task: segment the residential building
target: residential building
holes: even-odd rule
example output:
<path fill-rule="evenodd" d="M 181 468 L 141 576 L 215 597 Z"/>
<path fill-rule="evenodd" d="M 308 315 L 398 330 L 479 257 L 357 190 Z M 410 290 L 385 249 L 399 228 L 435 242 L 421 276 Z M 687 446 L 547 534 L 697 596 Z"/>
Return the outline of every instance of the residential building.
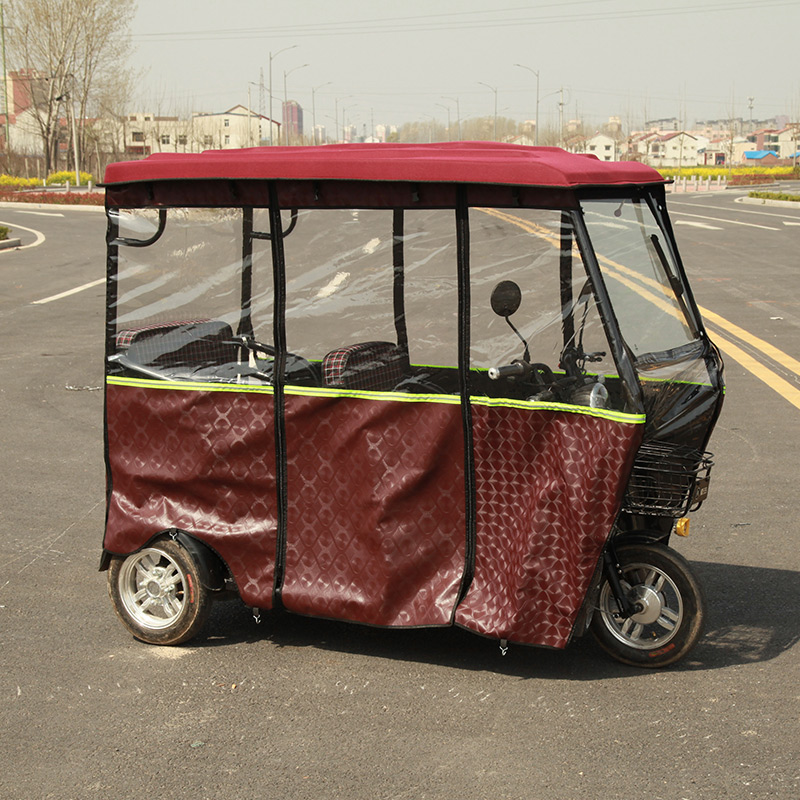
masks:
<path fill-rule="evenodd" d="M 742 158 L 742 162 L 746 164 L 757 166 L 776 166 L 780 161 L 778 154 L 771 150 L 758 150 L 756 151 L 744 151 Z"/>
<path fill-rule="evenodd" d="M 129 115 L 125 118 L 123 131 L 124 151 L 128 156 L 143 156 L 159 152 L 197 152 L 207 149 L 230 149 L 257 146 L 269 141 L 269 119 L 240 104 L 226 111 L 210 113 L 196 112 L 187 118 L 175 116 L 162 116 L 141 112 Z M 280 139 L 280 126 L 273 121 L 273 138 L 276 145 Z"/>
<path fill-rule="evenodd" d="M 684 131 L 666 132 L 652 131 L 633 135 L 629 138 L 626 156 L 631 159 L 641 160 L 655 167 L 678 167 L 696 165 L 698 161 L 698 142 L 696 137 Z"/>
<path fill-rule="evenodd" d="M 788 125 L 778 132 L 777 139 L 778 151 L 782 159 L 794 158 L 800 144 L 800 123 L 795 122 Z"/>
<path fill-rule="evenodd" d="M 613 137 L 600 133 L 595 133 L 592 137 L 582 136 L 574 137 L 566 141 L 566 149 L 574 153 L 585 153 L 597 156 L 600 160 L 607 161 L 617 161 L 619 155 L 616 142 Z"/>

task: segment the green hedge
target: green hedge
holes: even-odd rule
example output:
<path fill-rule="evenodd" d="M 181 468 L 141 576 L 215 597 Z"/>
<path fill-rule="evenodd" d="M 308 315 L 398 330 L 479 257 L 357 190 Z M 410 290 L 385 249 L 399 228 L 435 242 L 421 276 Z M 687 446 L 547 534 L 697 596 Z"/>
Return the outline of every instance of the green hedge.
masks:
<path fill-rule="evenodd" d="M 754 192 L 749 192 L 748 197 L 760 199 L 776 200 L 796 202 L 800 203 L 800 195 L 796 195 L 787 193 L 769 192 L 764 192 L 752 191 Z"/>

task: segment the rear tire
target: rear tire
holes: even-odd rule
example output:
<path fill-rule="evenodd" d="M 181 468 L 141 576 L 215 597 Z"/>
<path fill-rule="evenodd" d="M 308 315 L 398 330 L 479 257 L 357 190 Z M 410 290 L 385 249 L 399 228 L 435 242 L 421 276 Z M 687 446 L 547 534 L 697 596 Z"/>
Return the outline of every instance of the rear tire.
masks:
<path fill-rule="evenodd" d="M 620 618 L 617 604 L 607 578 L 602 580 L 596 609 L 591 624 L 592 633 L 605 651 L 620 662 L 640 667 L 661 668 L 677 662 L 692 649 L 702 634 L 705 614 L 705 603 L 701 588 L 686 560 L 675 551 L 663 544 L 621 546 L 615 551 L 621 568 L 621 582 L 628 598 L 642 609 L 628 619 Z"/>
<path fill-rule="evenodd" d="M 197 635 L 204 625 L 211 606 L 211 593 L 200 583 L 197 565 L 191 555 L 177 543 L 169 539 L 154 541 L 150 546 L 125 557 L 113 556 L 108 571 L 108 591 L 117 615 L 135 638 L 150 644 L 173 645 L 185 642 Z"/>

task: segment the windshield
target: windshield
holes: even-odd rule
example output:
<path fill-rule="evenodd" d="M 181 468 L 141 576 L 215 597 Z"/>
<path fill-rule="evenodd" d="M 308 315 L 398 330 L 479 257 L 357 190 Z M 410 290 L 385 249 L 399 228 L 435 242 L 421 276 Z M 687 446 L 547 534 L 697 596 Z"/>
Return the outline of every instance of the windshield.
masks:
<path fill-rule="evenodd" d="M 585 220 L 624 340 L 637 359 L 649 354 L 675 350 L 698 340 L 698 334 L 686 308 L 678 270 L 666 244 L 666 237 L 654 218 L 648 205 L 643 199 L 585 201 L 583 205 Z"/>

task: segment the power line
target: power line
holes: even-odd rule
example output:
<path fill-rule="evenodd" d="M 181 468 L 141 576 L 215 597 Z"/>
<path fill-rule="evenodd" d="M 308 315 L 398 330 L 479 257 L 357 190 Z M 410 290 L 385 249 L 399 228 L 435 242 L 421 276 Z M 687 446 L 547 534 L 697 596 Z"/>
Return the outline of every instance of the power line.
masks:
<path fill-rule="evenodd" d="M 443 19 L 443 14 L 328 22 L 321 24 L 309 24 L 255 28 L 240 28 L 134 34 L 132 38 L 138 41 L 215 41 L 270 38 L 355 35 L 383 33 L 412 33 L 513 27 L 524 26 L 538 26 L 569 22 L 591 23 L 621 19 L 625 20 L 700 15 L 723 12 L 752 11 L 752 0 L 726 0 L 722 2 L 666 8 L 615 10 L 575 14 L 542 15 L 540 9 L 601 2 L 608 0 L 574 0 L 568 3 L 550 3 L 535 8 L 527 7 L 523 8 L 474 12 L 452 12 L 452 17 L 491 13 L 492 17 L 481 19 Z M 769 8 L 798 5 L 796 0 L 765 0 L 759 4 L 759 11 Z M 518 16 L 500 20 L 497 15 L 503 12 L 536 10 L 535 16 Z"/>

